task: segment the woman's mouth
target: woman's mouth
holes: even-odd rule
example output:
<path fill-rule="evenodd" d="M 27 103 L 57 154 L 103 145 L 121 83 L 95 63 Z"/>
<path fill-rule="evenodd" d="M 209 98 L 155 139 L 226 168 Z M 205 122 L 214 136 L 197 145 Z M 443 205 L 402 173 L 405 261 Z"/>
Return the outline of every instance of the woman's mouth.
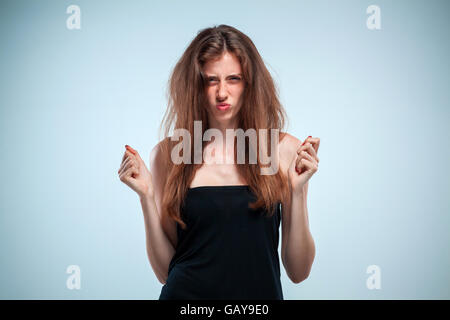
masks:
<path fill-rule="evenodd" d="M 223 111 L 228 110 L 230 106 L 231 105 L 227 104 L 221 103 L 223 104 L 217 104 L 216 106 L 218 110 Z"/>

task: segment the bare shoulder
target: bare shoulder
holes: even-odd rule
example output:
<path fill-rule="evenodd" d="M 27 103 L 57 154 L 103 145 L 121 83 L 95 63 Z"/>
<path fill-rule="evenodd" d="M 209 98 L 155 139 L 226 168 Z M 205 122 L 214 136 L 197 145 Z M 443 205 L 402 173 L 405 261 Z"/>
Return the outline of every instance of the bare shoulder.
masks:
<path fill-rule="evenodd" d="M 162 173 L 164 172 L 164 165 L 162 149 L 162 141 L 158 142 L 153 148 L 150 153 L 149 165 L 149 169 L 152 175 L 153 180 L 155 180 L 155 178 L 160 181 L 153 181 L 154 184 L 158 182 L 161 182 L 163 177 Z"/>
<path fill-rule="evenodd" d="M 280 132 L 280 153 L 281 157 L 285 156 L 289 156 L 287 160 L 292 160 L 292 157 L 295 156 L 297 151 L 300 147 L 302 143 L 302 141 L 296 137 L 286 132 Z"/>
<path fill-rule="evenodd" d="M 163 192 L 167 178 L 168 170 L 169 169 L 168 162 L 166 158 L 167 154 L 166 150 L 167 144 L 168 139 L 160 140 L 153 148 L 150 153 L 150 159 L 149 166 L 150 166 L 149 170 L 152 176 L 152 182 L 154 187 L 155 193 L 155 200 L 157 201 L 157 205 L 160 205 L 162 200 Z"/>
<path fill-rule="evenodd" d="M 167 138 L 165 139 L 160 141 L 155 145 L 151 151 L 150 156 L 150 163 L 152 163 L 156 165 L 159 165 L 164 164 L 163 157 L 163 150 L 164 148 L 167 144 Z"/>
<path fill-rule="evenodd" d="M 280 161 L 279 165 L 283 173 L 287 175 L 289 167 L 295 157 L 296 157 L 298 148 L 301 146 L 302 141 L 290 134 L 285 132 L 280 132 L 279 149 Z"/>

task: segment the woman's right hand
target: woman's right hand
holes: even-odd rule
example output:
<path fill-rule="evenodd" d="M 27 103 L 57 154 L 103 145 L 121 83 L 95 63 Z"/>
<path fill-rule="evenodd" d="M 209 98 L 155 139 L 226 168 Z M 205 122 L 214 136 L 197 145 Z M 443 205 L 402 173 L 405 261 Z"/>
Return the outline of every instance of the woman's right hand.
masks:
<path fill-rule="evenodd" d="M 127 185 L 138 194 L 140 198 L 151 196 L 153 196 L 153 190 L 152 177 L 150 172 L 147 168 L 145 162 L 141 158 L 138 152 L 127 145 L 125 146 L 126 150 L 122 159 L 122 162 L 118 172 L 120 180 Z"/>

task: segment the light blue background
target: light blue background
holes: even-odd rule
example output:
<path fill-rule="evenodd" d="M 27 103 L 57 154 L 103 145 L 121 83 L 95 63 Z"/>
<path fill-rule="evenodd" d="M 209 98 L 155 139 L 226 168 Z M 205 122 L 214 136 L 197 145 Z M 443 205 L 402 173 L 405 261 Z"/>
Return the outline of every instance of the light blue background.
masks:
<path fill-rule="evenodd" d="M 308 202 L 311 229 L 316 245 L 316 258 L 309 278 L 300 284 L 291 283 L 282 269 L 284 299 L 450 299 L 449 200 L 449 58 L 450 2 L 446 1 L 129 1 L 2 1 L 0 5 L 0 108 L 1 134 L 0 299 L 157 299 L 162 286 L 154 274 L 146 255 L 144 222 L 138 196 L 119 180 L 117 173 L 126 143 L 138 150 L 147 162 L 151 148 L 158 142 L 158 127 L 166 106 L 165 90 L 170 71 L 188 44 L 200 29 L 222 23 L 236 26 L 253 40 L 278 84 L 281 99 L 291 121 L 287 131 L 302 140 L 309 135 L 321 138 L 319 171 L 310 179 Z M 81 267 L 81 290 L 66 289 L 66 268 L 73 264 Z M 81 7 L 81 30 L 66 29 L 67 8 L 71 3 Z M 368 30 L 366 8 L 374 3 L 381 8 L 381 30 Z M 381 268 L 381 290 L 368 290 L 366 268 L 373 263 Z"/>

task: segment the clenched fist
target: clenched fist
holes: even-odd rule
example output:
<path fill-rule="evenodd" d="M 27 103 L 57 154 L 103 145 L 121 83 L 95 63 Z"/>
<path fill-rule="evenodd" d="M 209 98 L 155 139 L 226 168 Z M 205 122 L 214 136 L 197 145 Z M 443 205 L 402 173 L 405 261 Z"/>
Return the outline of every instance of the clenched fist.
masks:
<path fill-rule="evenodd" d="M 150 172 L 147 168 L 145 162 L 141 158 L 138 152 L 127 145 L 125 145 L 126 150 L 122 159 L 122 162 L 118 172 L 120 180 L 127 185 L 138 194 L 140 198 L 149 196 L 153 196 L 153 190 L 152 177 Z"/>

